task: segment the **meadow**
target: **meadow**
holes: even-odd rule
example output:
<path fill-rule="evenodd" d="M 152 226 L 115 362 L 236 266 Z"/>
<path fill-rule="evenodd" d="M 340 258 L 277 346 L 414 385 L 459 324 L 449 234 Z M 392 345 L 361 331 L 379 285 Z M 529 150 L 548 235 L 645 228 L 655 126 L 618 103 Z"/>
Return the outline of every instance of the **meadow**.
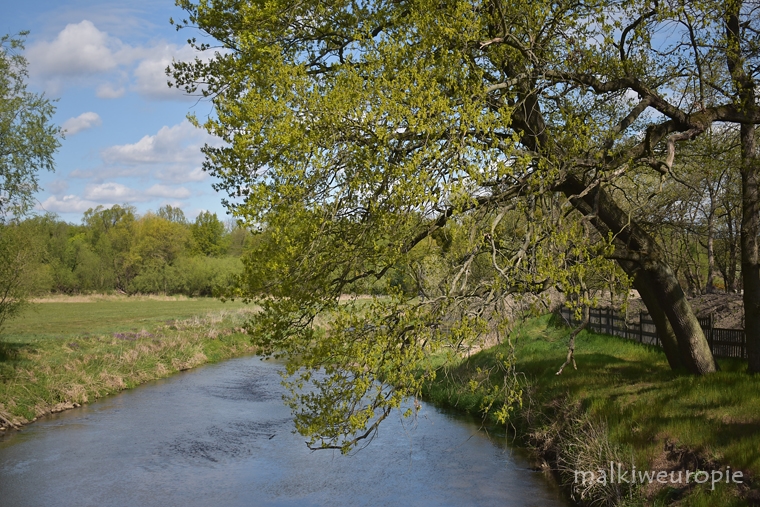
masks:
<path fill-rule="evenodd" d="M 254 352 L 242 327 L 246 319 L 254 309 L 239 302 L 222 302 L 213 298 L 96 296 L 46 298 L 33 304 L 19 317 L 7 323 L 0 335 L 0 427 L 18 427 L 47 413 L 60 411 L 136 385 L 205 363 Z"/>

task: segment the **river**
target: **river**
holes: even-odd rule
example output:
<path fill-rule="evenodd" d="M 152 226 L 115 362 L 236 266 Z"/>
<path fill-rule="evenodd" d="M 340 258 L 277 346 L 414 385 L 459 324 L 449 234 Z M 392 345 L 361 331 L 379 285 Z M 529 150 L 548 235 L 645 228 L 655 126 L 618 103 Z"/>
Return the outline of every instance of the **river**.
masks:
<path fill-rule="evenodd" d="M 0 436 L 0 507 L 45 506 L 270 506 L 274 507 L 345 506 L 464 506 L 567 507 L 558 490 L 541 474 L 530 470 L 526 460 L 499 438 L 488 435 L 471 422 L 425 404 L 415 419 L 402 420 L 395 415 L 381 425 L 379 434 L 366 448 L 346 456 L 334 451 L 309 451 L 302 436 L 294 433 L 289 411 L 281 401 L 280 365 L 254 357 L 244 357 L 191 370 L 66 412 L 46 417 L 20 431 Z"/>

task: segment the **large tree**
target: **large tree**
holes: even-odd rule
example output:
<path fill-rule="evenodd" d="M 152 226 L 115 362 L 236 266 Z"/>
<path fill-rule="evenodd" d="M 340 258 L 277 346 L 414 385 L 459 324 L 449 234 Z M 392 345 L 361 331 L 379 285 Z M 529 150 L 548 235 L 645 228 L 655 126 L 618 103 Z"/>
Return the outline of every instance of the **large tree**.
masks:
<path fill-rule="evenodd" d="M 742 185 L 741 258 L 741 264 L 749 370 L 760 374 L 760 159 L 756 138 L 756 122 L 740 121 L 741 162 L 740 169 Z M 723 17 L 725 34 L 725 58 L 730 78 L 724 81 L 725 90 L 720 90 L 743 117 L 755 119 L 760 115 L 757 92 L 760 82 L 760 21 L 760 5 L 757 1 L 726 0 L 725 9 L 720 12 Z"/>
<path fill-rule="evenodd" d="M 30 277 L 39 254 L 38 247 L 19 228 L 17 221 L 33 207 L 35 193 L 38 189 L 38 173 L 42 170 L 53 170 L 54 163 L 53 156 L 59 145 L 60 129 L 51 123 L 51 118 L 55 110 L 51 102 L 42 95 L 29 92 L 26 85 L 27 63 L 22 54 L 24 32 L 18 37 L 4 36 L 0 38 L 0 327 L 6 318 L 16 315 L 25 302 L 30 289 Z"/>
<path fill-rule="evenodd" d="M 259 2 L 178 0 L 190 15 L 179 26 L 197 26 L 223 47 L 211 59 L 172 65 L 174 84 L 212 99 L 216 113 L 203 125 L 226 142 L 224 147 L 206 147 L 206 169 L 220 178 L 217 188 L 229 192 L 231 212 L 250 225 L 265 229 L 247 263 L 245 295 L 260 298 L 264 311 L 256 321 L 256 339 L 264 351 L 287 354 L 291 373 L 307 368 L 294 383 L 298 428 L 324 446 L 350 446 L 420 385 L 414 369 L 424 350 L 501 327 L 504 301 L 557 286 L 586 305 L 587 270 L 615 275 L 607 259 L 614 259 L 633 280 L 657 324 L 670 364 L 702 375 L 716 368 L 701 329 L 657 239 L 631 217 L 633 203 L 614 190 L 621 175 L 673 177 L 677 143 L 700 136 L 713 122 L 735 122 L 751 126 L 760 122 L 758 113 L 729 95 L 707 92 L 740 79 L 726 70 L 727 2 L 675 3 L 540 1 L 471 1 Z M 410 302 L 401 293 L 356 310 L 336 303 L 343 290 L 361 278 L 382 278 L 440 229 L 468 230 L 457 252 L 450 255 L 436 293 Z M 752 9 L 738 6 L 744 40 L 756 32 Z M 315 315 L 330 309 L 329 334 L 314 327 Z M 484 258 L 491 266 L 482 276 L 471 276 Z M 313 380 L 315 391 L 298 392 L 305 379 Z M 192 39 L 200 50 L 216 49 Z M 313 377 L 310 370 L 324 368 L 323 376 Z"/>

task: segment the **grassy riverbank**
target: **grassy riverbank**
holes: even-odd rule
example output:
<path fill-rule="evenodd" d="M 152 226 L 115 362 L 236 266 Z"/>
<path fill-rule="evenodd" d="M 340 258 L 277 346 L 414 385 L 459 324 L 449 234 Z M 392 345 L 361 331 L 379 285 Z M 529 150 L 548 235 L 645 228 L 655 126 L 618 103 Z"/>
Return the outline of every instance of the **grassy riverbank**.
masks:
<path fill-rule="evenodd" d="M 252 309 L 240 303 L 225 303 L 209 298 L 167 298 L 149 297 L 92 296 L 88 297 L 48 299 L 32 306 L 19 318 L 9 322 L 0 336 L 0 427 L 22 425 L 46 413 L 60 411 L 136 385 L 205 363 L 253 352 L 249 338 L 242 330 L 243 322 Z"/>
<path fill-rule="evenodd" d="M 526 323 L 514 337 L 518 371 L 524 373 L 521 382 L 524 391 L 522 408 L 517 408 L 510 421 L 520 440 L 534 449 L 570 489 L 575 481 L 573 470 L 609 469 L 609 462 L 635 463 L 637 470 L 674 471 L 727 470 L 743 472 L 743 485 L 720 483 L 711 491 L 711 482 L 686 487 L 670 484 L 625 485 L 576 487 L 573 493 L 576 499 L 634 505 L 728 506 L 755 505 L 760 495 L 760 377 L 743 374 L 746 364 L 738 361 L 719 361 L 722 371 L 706 377 L 695 377 L 671 373 L 661 350 L 613 337 L 583 332 L 578 337 L 576 351 L 577 371 L 567 367 L 560 377 L 555 374 L 565 359 L 568 328 L 554 326 L 548 316 Z M 494 384 L 504 377 L 493 368 L 506 349 L 503 345 L 485 350 L 461 361 L 429 386 L 427 394 L 433 401 L 474 413 L 479 413 L 490 392 L 479 388 L 487 372 L 492 371 Z"/>

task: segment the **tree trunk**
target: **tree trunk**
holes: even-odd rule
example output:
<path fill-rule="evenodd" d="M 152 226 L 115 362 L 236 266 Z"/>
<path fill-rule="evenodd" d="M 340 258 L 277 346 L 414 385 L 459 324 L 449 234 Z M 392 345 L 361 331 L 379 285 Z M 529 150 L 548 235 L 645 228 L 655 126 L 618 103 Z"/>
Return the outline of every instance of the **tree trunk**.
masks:
<path fill-rule="evenodd" d="M 633 282 L 634 286 L 639 293 L 655 325 L 657 332 L 668 362 L 671 368 L 674 370 L 684 367 L 680 357 L 680 352 L 677 339 L 665 313 L 658 302 L 653 289 L 653 283 L 648 273 L 640 268 L 636 263 L 625 261 L 620 261 L 620 265 L 629 275 L 633 276 Z"/>
<path fill-rule="evenodd" d="M 648 273 L 640 268 L 638 264 L 631 261 L 621 260 L 619 263 L 621 267 L 627 274 L 633 278 L 633 283 L 634 287 L 638 292 L 648 311 L 656 327 L 658 336 L 671 369 L 676 370 L 682 368 L 683 364 L 680 357 L 680 352 L 677 339 L 665 313 L 658 302 L 653 289 L 653 283 Z"/>
<path fill-rule="evenodd" d="M 714 214 L 713 205 L 711 199 L 711 209 L 707 224 L 707 259 L 708 263 L 707 272 L 707 279 L 705 291 L 710 294 L 716 292 L 714 281 L 714 276 L 716 269 L 715 264 L 714 241 L 715 232 L 714 229 Z"/>
<path fill-rule="evenodd" d="M 733 224 L 734 219 L 729 212 L 728 217 L 728 227 L 730 246 L 727 272 L 729 281 L 727 281 L 727 285 L 730 285 L 731 290 L 736 294 L 739 290 L 739 286 L 737 272 L 737 259 L 739 256 L 738 247 L 736 239 L 736 235 Z"/>
<path fill-rule="evenodd" d="M 693 312 L 677 279 L 668 265 L 660 260 L 645 260 L 642 264 L 642 268 L 651 277 L 653 290 L 657 301 L 664 312 L 676 336 L 680 353 L 681 360 L 686 368 L 692 373 L 700 375 L 716 371 L 716 366 L 713 356 L 698 320 Z"/>
<path fill-rule="evenodd" d="M 760 259 L 758 253 L 758 235 L 760 231 L 760 166 L 756 151 L 755 133 L 753 125 L 741 125 L 742 163 L 741 171 L 742 183 L 742 199 L 743 207 L 741 237 L 741 262 L 743 285 L 743 300 L 745 315 L 745 332 L 747 339 L 748 363 L 748 371 L 752 373 L 760 373 Z"/>
<path fill-rule="evenodd" d="M 693 374 L 704 374 L 716 371 L 716 365 L 703 332 L 672 270 L 664 264 L 662 253 L 654 240 L 622 209 L 597 185 L 588 189 L 583 181 L 572 174 L 568 174 L 561 183 L 554 186 L 554 190 L 563 192 L 578 211 L 585 215 L 603 236 L 612 231 L 616 244 L 638 255 L 638 263 L 646 273 L 655 299 L 647 305 L 651 315 L 655 315 L 659 307 L 665 314 L 678 343 L 682 364 Z M 538 103 L 531 103 L 529 108 L 527 98 L 522 108 L 514 112 L 513 123 L 524 130 L 521 140 L 530 150 L 541 151 L 549 146 L 548 134 Z M 658 332 L 667 337 L 668 330 L 658 328 Z"/>
<path fill-rule="evenodd" d="M 641 283 L 649 286 L 654 296 L 654 300 L 644 301 L 651 315 L 655 316 L 658 311 L 663 311 L 677 340 L 681 361 L 688 371 L 694 374 L 704 374 L 716 371 L 716 365 L 703 331 L 687 300 L 675 275 L 666 263 L 658 246 L 651 236 L 629 217 L 599 185 L 589 189 L 575 175 L 568 175 L 556 189 L 565 193 L 575 208 L 588 217 L 604 237 L 611 231 L 615 236 L 617 246 L 637 257 L 636 263 L 644 273 Z M 658 327 L 658 333 L 667 336 L 668 329 Z"/>
<path fill-rule="evenodd" d="M 740 130 L 741 146 L 742 208 L 741 245 L 741 262 L 743 285 L 743 299 L 745 315 L 745 331 L 747 339 L 748 363 L 748 371 L 752 373 L 760 373 L 760 264 L 758 254 L 758 235 L 760 231 L 760 160 L 756 152 L 755 126 L 750 124 L 741 124 Z M 745 113 L 752 113 L 756 111 L 755 91 L 757 83 L 751 74 L 745 68 L 746 62 L 742 53 L 740 15 L 743 5 L 741 1 L 726 2 L 726 17 L 727 65 L 737 94 L 739 105 Z"/>

